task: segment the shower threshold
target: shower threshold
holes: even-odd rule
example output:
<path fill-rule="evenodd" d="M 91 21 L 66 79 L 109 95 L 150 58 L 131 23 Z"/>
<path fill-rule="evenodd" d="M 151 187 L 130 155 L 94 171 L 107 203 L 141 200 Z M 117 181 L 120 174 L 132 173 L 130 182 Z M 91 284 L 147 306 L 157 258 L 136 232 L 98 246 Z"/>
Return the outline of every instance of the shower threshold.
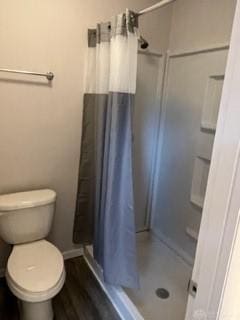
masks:
<path fill-rule="evenodd" d="M 104 282 L 103 277 L 102 271 L 100 267 L 94 259 L 93 256 L 93 249 L 90 245 L 85 247 L 84 256 L 85 260 L 95 276 L 97 280 L 106 294 L 110 300 L 113 306 L 119 315 L 122 320 L 144 320 L 143 316 L 140 313 L 137 308 L 128 296 L 124 289 L 120 287 L 110 285 Z"/>

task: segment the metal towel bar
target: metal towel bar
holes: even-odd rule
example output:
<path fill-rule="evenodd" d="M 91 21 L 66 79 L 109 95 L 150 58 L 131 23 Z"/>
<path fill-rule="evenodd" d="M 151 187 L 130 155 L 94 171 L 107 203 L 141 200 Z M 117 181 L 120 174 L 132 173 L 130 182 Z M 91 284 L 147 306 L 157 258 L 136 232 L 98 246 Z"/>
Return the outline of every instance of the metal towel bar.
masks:
<path fill-rule="evenodd" d="M 54 77 L 54 74 L 52 72 L 42 73 L 27 71 L 16 70 L 6 69 L 0 69 L 0 72 L 14 73 L 23 74 L 33 75 L 46 77 L 48 79 L 46 80 L 52 81 Z"/>

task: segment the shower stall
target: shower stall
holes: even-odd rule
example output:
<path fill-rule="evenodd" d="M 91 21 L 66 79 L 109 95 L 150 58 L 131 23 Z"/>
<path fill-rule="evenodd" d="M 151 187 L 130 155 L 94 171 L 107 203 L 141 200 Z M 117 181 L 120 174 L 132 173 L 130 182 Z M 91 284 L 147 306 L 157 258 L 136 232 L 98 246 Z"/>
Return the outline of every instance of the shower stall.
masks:
<path fill-rule="evenodd" d="M 140 277 L 140 289 L 114 287 L 106 284 L 106 291 L 118 310 L 126 319 L 169 320 L 184 320 L 188 296 L 196 294 L 197 284 L 191 283 L 191 278 L 207 183 L 217 122 L 233 19 L 236 0 L 206 2 L 183 0 L 176 1 L 163 1 L 165 7 L 152 12 L 153 8 L 146 10 L 147 14 L 139 17 L 140 32 L 149 45 L 145 48 L 139 46 L 138 57 L 136 94 L 134 105 L 133 128 L 133 176 L 137 249 L 137 260 Z M 94 269 L 94 261 L 91 257 L 91 246 L 87 246 L 86 253 L 90 265 Z M 144 28 L 152 22 L 153 28 Z M 97 274 L 101 279 L 101 271 Z"/>
<path fill-rule="evenodd" d="M 127 294 L 141 312 L 145 319 L 157 319 L 160 313 L 164 319 L 178 320 L 184 318 L 188 295 L 188 286 L 191 276 L 207 181 L 216 124 L 225 70 L 228 48 L 226 44 L 212 49 L 205 48 L 200 52 L 195 50 L 181 53 L 170 53 L 164 58 L 161 54 L 139 53 L 137 90 L 135 104 L 135 147 L 134 151 L 135 159 L 135 191 L 138 259 L 141 286 L 140 290 L 126 289 Z M 147 75 L 151 75 L 148 80 Z"/>

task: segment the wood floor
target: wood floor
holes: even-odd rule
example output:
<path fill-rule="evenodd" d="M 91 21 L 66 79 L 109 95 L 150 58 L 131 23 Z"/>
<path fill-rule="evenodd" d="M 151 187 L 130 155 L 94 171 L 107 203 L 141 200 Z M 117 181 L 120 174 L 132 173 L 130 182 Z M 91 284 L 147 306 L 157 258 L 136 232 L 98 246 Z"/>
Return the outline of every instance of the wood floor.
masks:
<path fill-rule="evenodd" d="M 53 300 L 53 305 L 55 316 L 54 320 L 120 320 L 120 318 L 116 312 L 95 278 L 82 257 L 70 259 L 65 262 L 67 276 L 65 284 L 62 290 Z M 15 298 L 8 289 L 4 279 L 0 280 L 0 320 L 20 320 L 17 306 L 17 302 Z"/>

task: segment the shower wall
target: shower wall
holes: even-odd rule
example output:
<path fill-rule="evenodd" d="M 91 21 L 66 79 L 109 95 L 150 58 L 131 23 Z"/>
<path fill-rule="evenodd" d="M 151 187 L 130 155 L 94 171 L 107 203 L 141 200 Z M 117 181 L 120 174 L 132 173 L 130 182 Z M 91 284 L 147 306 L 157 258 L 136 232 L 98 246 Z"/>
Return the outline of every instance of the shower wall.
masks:
<path fill-rule="evenodd" d="M 159 138 L 158 161 L 155 174 L 156 174 L 153 205 L 152 210 L 152 226 L 153 232 L 181 254 L 189 263 L 193 262 L 198 231 L 200 225 L 202 208 L 214 137 L 215 125 L 223 81 L 227 55 L 227 49 L 214 52 L 210 52 L 187 55 L 178 55 L 169 59 L 164 94 L 163 112 Z M 179 0 L 174 3 L 169 47 L 171 53 L 217 46 L 229 42 L 236 0 L 217 1 Z M 215 119 L 204 119 L 207 111 L 207 116 Z M 216 106 L 215 110 L 211 111 L 212 106 Z"/>
<path fill-rule="evenodd" d="M 165 60 L 165 53 L 169 45 L 170 28 L 171 24 L 172 7 L 171 5 L 150 14 L 154 22 L 154 29 L 151 34 L 148 33 L 149 29 L 145 25 L 150 15 L 143 15 L 140 19 L 140 27 L 142 35 L 149 42 L 149 46 L 147 50 L 139 50 L 138 59 L 137 84 L 134 111 L 134 148 L 133 152 L 134 160 L 134 183 L 136 227 L 138 232 L 148 227 L 148 217 L 150 200 L 151 184 L 151 176 L 157 137 L 157 132 L 158 122 L 160 115 L 160 108 L 161 88 L 162 84 Z"/>
<path fill-rule="evenodd" d="M 135 100 L 134 125 L 134 148 L 133 152 L 134 158 L 134 181 L 135 207 L 136 227 L 138 232 L 147 228 L 148 222 L 149 199 L 151 183 L 151 173 L 153 164 L 154 154 L 156 143 L 156 134 L 160 110 L 160 92 L 163 75 L 164 65 L 164 56 L 161 54 L 152 54 L 148 52 L 141 52 L 138 56 L 137 88 Z"/>

